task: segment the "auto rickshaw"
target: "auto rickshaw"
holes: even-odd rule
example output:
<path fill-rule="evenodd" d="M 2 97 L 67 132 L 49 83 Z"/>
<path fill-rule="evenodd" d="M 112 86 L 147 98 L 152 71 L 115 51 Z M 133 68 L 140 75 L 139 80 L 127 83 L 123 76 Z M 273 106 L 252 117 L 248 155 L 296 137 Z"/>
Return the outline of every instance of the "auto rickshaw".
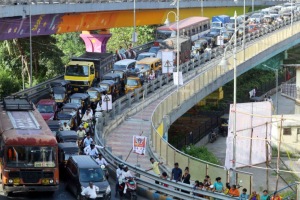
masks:
<path fill-rule="evenodd" d="M 122 85 L 121 87 L 120 75 L 116 73 L 109 73 L 105 74 L 102 78 L 104 80 L 113 80 L 115 82 L 115 86 L 117 90 L 118 91 L 120 92 Z"/>
<path fill-rule="evenodd" d="M 65 177 L 64 176 L 65 172 L 65 168 L 67 161 L 68 160 L 70 156 L 74 155 L 78 155 L 79 153 L 79 146 L 78 148 L 77 143 L 69 142 L 65 143 L 59 143 L 58 146 L 58 157 L 59 165 L 60 171 L 59 169 L 60 174 L 60 178 L 61 177 L 67 178 Z"/>
<path fill-rule="evenodd" d="M 130 92 L 135 90 L 135 89 L 143 87 L 142 86 L 142 82 L 140 78 L 141 77 L 135 76 L 130 76 L 129 78 L 128 76 L 125 87 L 125 92 L 126 94 Z"/>
<path fill-rule="evenodd" d="M 56 120 L 47 120 L 47 122 L 46 120 L 47 124 L 51 130 L 54 136 L 56 136 L 57 132 L 59 131 L 62 126 L 61 122 Z"/>
<path fill-rule="evenodd" d="M 206 39 L 202 38 L 199 38 L 201 39 L 195 41 L 193 47 L 192 47 L 193 49 L 193 53 L 196 54 L 200 54 L 204 53 L 205 48 L 206 49 L 208 45 L 208 41 Z"/>
<path fill-rule="evenodd" d="M 101 95 L 105 93 L 106 91 L 106 90 L 100 87 L 101 88 L 96 87 L 92 87 L 88 89 L 87 92 L 89 94 L 90 98 L 91 104 L 90 104 L 92 109 L 95 110 L 99 101 L 101 101 Z"/>
<path fill-rule="evenodd" d="M 116 83 L 112 80 L 104 80 L 100 82 L 99 85 L 102 89 L 106 90 L 106 94 L 111 95 L 112 95 L 112 99 L 113 101 L 117 99 L 119 96 L 119 92 L 120 92 L 116 86 Z"/>
<path fill-rule="evenodd" d="M 51 95 L 53 99 L 56 103 L 59 108 L 63 107 L 64 102 L 65 104 L 68 98 L 68 94 L 65 87 L 59 86 L 51 88 Z"/>
<path fill-rule="evenodd" d="M 67 130 L 65 131 L 58 131 L 56 135 L 57 142 L 59 143 L 63 143 L 70 142 L 77 143 L 78 137 L 76 132 L 72 130 L 67 131 Z"/>
<path fill-rule="evenodd" d="M 127 79 L 128 76 L 126 72 L 122 70 L 113 70 L 112 73 L 119 74 L 120 78 L 121 87 L 120 94 L 125 94 L 125 83 Z"/>
<path fill-rule="evenodd" d="M 61 79 L 59 80 L 55 80 L 50 83 L 50 88 L 59 87 L 64 87 L 66 90 L 68 95 L 71 94 L 72 90 L 71 92 L 71 88 L 70 81 Z"/>
<path fill-rule="evenodd" d="M 81 106 L 81 112 L 83 115 L 88 108 L 89 108 L 90 104 L 90 98 L 89 94 L 83 93 L 75 93 L 71 95 L 69 99 L 70 99 L 70 103 L 80 104 L 79 105 Z"/>
<path fill-rule="evenodd" d="M 60 120 L 61 124 L 62 124 L 65 122 L 67 122 L 72 130 L 76 130 L 79 125 L 80 125 L 81 119 L 81 112 L 80 114 L 81 109 L 81 105 L 76 103 L 66 103 L 62 108 L 58 114 L 57 115 L 57 119 Z"/>

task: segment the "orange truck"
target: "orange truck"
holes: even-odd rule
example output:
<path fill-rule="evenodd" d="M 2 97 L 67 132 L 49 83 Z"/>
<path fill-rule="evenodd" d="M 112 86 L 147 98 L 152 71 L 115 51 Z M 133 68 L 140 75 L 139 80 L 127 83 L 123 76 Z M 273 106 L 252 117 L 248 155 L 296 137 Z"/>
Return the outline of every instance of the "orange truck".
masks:
<path fill-rule="evenodd" d="M 0 108 L 0 159 L 1 163 L 0 167 L 3 190 L 7 194 L 14 192 L 42 191 L 53 192 L 59 189 L 59 179 L 58 150 L 58 145 L 55 137 L 45 121 L 39 112 L 30 101 L 24 98 L 4 98 L 3 104 Z"/>

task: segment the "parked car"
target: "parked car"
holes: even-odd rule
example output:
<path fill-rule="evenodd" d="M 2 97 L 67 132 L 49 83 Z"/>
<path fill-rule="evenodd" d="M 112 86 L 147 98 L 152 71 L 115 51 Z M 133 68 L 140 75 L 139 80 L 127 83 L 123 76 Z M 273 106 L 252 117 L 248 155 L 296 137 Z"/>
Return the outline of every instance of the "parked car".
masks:
<path fill-rule="evenodd" d="M 100 189 L 97 193 L 97 198 L 101 198 L 105 200 L 109 200 L 111 197 L 111 189 L 103 171 L 96 161 L 91 157 L 87 155 L 74 155 L 68 158 L 66 167 L 66 171 L 68 179 L 67 182 L 67 188 L 78 198 L 76 199 L 81 199 L 81 195 L 82 189 L 88 187 L 90 181 L 91 182 Z"/>
<path fill-rule="evenodd" d="M 38 110 L 41 114 L 44 120 L 54 119 L 56 117 L 57 107 L 55 100 L 49 99 L 41 99 L 37 104 L 36 106 Z"/>

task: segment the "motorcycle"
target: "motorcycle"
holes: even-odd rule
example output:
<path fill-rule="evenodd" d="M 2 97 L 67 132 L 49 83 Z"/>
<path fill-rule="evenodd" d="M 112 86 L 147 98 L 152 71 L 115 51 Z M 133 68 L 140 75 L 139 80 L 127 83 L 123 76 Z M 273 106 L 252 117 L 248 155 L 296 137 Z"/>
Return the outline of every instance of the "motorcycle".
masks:
<path fill-rule="evenodd" d="M 109 177 L 109 173 L 107 167 L 105 165 L 101 165 L 101 169 L 102 169 L 105 175 L 106 179 L 107 181 Z"/>
<path fill-rule="evenodd" d="M 87 133 L 88 133 L 92 136 L 94 136 L 94 124 L 92 119 L 88 121 L 82 121 L 81 125 L 80 126 L 84 128 L 86 132 Z"/>
<path fill-rule="evenodd" d="M 122 184 L 119 184 L 119 191 L 120 199 L 127 198 L 131 200 L 135 200 L 137 199 L 136 188 L 137 190 L 137 185 L 134 177 L 129 177 L 125 179 Z M 124 191 L 124 186 L 126 189 L 125 194 Z"/>
<path fill-rule="evenodd" d="M 216 140 L 218 136 L 218 135 L 214 130 L 210 132 L 209 135 L 209 142 L 212 143 L 215 141 L 216 141 Z"/>

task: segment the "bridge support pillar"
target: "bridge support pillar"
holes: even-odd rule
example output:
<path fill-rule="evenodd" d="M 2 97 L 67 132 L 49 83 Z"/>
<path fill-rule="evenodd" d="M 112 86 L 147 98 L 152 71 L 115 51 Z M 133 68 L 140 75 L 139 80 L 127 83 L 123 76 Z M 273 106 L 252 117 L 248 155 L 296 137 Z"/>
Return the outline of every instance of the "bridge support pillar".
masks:
<path fill-rule="evenodd" d="M 102 53 L 106 52 L 106 46 L 107 42 L 111 36 L 111 34 L 107 31 L 99 33 L 92 33 L 89 31 L 83 31 L 81 35 L 80 33 L 80 36 L 83 40 L 85 44 L 87 53 L 88 52 L 95 52 Z"/>

